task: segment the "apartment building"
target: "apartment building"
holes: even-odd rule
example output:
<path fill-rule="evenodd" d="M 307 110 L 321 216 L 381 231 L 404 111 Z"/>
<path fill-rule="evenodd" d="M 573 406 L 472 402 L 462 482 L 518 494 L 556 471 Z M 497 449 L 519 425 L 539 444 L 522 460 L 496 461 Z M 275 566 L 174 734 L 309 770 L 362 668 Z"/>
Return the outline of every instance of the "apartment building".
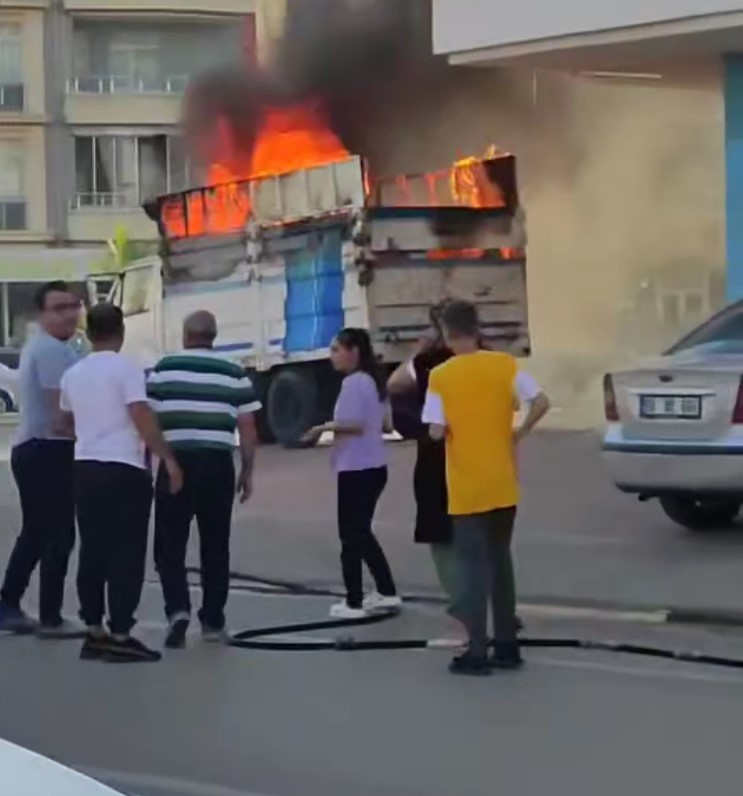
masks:
<path fill-rule="evenodd" d="M 79 279 L 106 259 L 107 242 L 121 225 L 133 240 L 155 243 L 157 230 L 141 209 L 141 202 L 152 195 L 187 188 L 194 178 L 180 140 L 177 125 L 182 95 L 190 76 L 202 69 L 239 60 L 256 44 L 255 0 L 1 0 L 0 5 L 0 347 L 19 339 L 35 281 L 56 276 Z"/>

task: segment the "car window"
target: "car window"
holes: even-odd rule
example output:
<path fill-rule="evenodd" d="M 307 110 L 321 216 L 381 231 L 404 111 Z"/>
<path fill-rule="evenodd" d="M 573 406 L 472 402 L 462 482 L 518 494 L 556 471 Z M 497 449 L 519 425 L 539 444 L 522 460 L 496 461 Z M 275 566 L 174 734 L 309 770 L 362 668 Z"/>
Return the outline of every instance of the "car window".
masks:
<path fill-rule="evenodd" d="M 698 327 L 682 339 L 665 353 L 674 354 L 689 350 L 703 347 L 723 353 L 735 353 L 743 351 L 743 302 L 739 302 L 721 312 Z"/>

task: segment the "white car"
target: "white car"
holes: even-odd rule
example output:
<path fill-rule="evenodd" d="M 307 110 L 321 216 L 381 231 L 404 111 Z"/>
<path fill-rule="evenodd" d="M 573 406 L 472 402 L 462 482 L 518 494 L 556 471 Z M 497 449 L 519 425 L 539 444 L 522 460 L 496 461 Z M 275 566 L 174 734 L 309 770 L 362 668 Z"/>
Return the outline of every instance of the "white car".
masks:
<path fill-rule="evenodd" d="M 18 371 L 0 363 L 0 414 L 17 411 L 17 398 L 18 392 L 17 377 Z"/>
<path fill-rule="evenodd" d="M 86 776 L 39 755 L 0 739 L 0 796 L 67 796 L 121 796 L 120 792 L 116 791 L 93 780 Z"/>
<path fill-rule="evenodd" d="M 608 374 L 604 380 L 605 410 L 608 425 L 603 444 L 603 456 L 614 483 L 622 491 L 638 495 L 643 500 L 658 498 L 665 513 L 678 524 L 698 531 L 728 525 L 735 521 L 743 503 L 743 306 L 743 300 L 728 307 L 682 339 L 663 355 L 632 368 Z"/>

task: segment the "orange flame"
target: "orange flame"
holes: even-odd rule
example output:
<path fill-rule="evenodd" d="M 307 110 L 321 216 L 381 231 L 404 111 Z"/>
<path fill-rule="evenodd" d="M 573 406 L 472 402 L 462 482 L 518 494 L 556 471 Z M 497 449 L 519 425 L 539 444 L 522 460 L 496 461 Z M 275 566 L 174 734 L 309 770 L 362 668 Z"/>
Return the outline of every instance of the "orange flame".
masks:
<path fill-rule="evenodd" d="M 455 161 L 450 176 L 450 190 L 452 196 L 459 205 L 475 208 L 493 208 L 502 207 L 505 203 L 504 197 L 500 188 L 489 179 L 486 167 L 483 161 L 492 160 L 502 153 L 492 144 L 481 159 L 471 156 Z"/>
<path fill-rule="evenodd" d="M 225 121 L 219 120 L 216 126 L 217 159 L 208 166 L 206 188 L 166 199 L 161 207 L 161 220 L 168 238 L 236 232 L 244 228 L 251 214 L 250 180 L 280 175 L 344 160 L 351 155 L 326 123 L 321 105 L 315 102 L 294 106 L 266 108 L 255 144 L 247 156 Z M 502 190 L 490 177 L 486 161 L 504 154 L 491 146 L 482 158 L 469 157 L 458 160 L 449 168 L 420 175 L 402 175 L 375 183 L 364 171 L 364 184 L 368 205 L 383 204 L 390 206 L 458 206 L 474 208 L 503 208 L 506 203 Z M 472 259 L 483 256 L 483 250 L 470 249 L 454 252 L 456 256 Z M 452 251 L 429 253 L 430 259 L 444 259 L 452 256 Z M 505 260 L 518 256 L 503 249 L 501 255 Z M 411 186 L 419 184 L 424 187 L 423 196 Z M 385 189 L 385 185 L 393 188 L 392 195 Z"/>
<path fill-rule="evenodd" d="M 325 165 L 348 158 L 350 154 L 325 122 L 321 108 L 315 102 L 296 106 L 267 108 L 253 149 L 247 158 L 241 152 L 238 142 L 232 141 L 232 133 L 223 120 L 218 121 L 216 130 L 219 159 L 209 166 L 206 180 L 209 190 L 190 194 L 185 199 L 185 208 L 180 198 L 165 201 L 162 210 L 162 222 L 168 237 L 177 237 L 234 232 L 244 227 L 250 215 L 251 205 L 247 180 L 285 174 L 301 169 Z"/>

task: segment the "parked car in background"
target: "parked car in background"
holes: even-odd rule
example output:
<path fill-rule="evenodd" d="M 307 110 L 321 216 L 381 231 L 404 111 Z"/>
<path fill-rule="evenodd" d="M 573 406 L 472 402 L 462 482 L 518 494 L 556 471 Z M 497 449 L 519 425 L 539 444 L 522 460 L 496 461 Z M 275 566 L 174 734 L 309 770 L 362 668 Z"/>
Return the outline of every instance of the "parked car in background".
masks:
<path fill-rule="evenodd" d="M 643 500 L 658 498 L 665 513 L 678 524 L 696 531 L 732 524 L 743 506 L 743 304 L 742 300 L 730 306 L 684 337 L 663 355 L 628 369 L 607 374 L 604 381 L 605 410 L 607 425 L 602 454 L 616 487 Z"/>
<path fill-rule="evenodd" d="M 18 390 L 17 381 L 18 371 L 0 362 L 0 414 L 8 413 L 17 411 L 18 406 L 17 401 Z"/>

